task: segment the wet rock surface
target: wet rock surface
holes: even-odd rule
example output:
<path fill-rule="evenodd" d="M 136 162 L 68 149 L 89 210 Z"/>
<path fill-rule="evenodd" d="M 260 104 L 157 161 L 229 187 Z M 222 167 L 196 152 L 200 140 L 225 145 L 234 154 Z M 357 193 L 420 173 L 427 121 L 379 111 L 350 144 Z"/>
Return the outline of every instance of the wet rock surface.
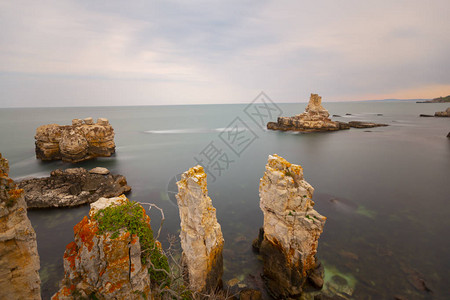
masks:
<path fill-rule="evenodd" d="M 36 235 L 34 230 L 27 215 L 27 207 L 24 198 L 24 194 L 23 190 L 18 188 L 13 180 L 8 177 L 9 168 L 7 160 L 0 155 L 0 299 L 41 299 L 40 290 L 40 280 L 38 271 L 40 268 L 40 262 L 37 250 Z"/>
<path fill-rule="evenodd" d="M 149 266 L 141 261 L 141 244 L 138 236 L 132 233 L 126 228 L 122 228 L 116 233 L 109 231 L 100 234 L 99 223 L 95 220 L 94 215 L 101 210 L 111 206 L 120 206 L 126 204 L 129 200 L 124 196 L 113 198 L 102 198 L 91 204 L 89 219 L 86 215 L 74 228 L 74 241 L 67 245 L 64 255 L 64 277 L 62 281 L 60 290 L 52 297 L 53 300 L 62 299 L 151 299 L 151 284 L 148 270 Z M 150 228 L 150 219 L 146 214 L 142 207 L 142 220 Z"/>
<path fill-rule="evenodd" d="M 264 215 L 264 225 L 258 240 L 253 243 L 253 248 L 259 250 L 263 260 L 263 274 L 267 289 L 275 299 L 287 299 L 291 297 L 298 297 L 302 292 L 302 288 L 306 280 L 312 273 L 315 277 L 311 280 L 318 286 L 322 285 L 317 277 L 321 275 L 320 266 L 316 259 L 316 255 L 319 237 L 323 230 L 326 218 L 313 209 L 314 203 L 312 199 L 314 188 L 304 180 L 302 166 L 292 164 L 276 154 L 269 156 L 264 176 L 260 181 L 260 206 Z M 315 268 L 319 271 L 314 272 Z"/>
<path fill-rule="evenodd" d="M 72 120 L 72 125 L 66 125 L 50 124 L 41 126 L 36 129 L 35 142 L 35 146 L 36 158 L 43 160 L 61 160 L 69 162 L 77 162 L 98 157 L 108 157 L 115 153 L 114 131 L 108 120 L 100 117 L 95 124 L 91 117 L 83 120 L 77 119 Z"/>
<path fill-rule="evenodd" d="M 29 208 L 64 207 L 76 206 L 97 201 L 100 197 L 115 197 L 130 191 L 131 187 L 127 185 L 125 176 L 110 174 L 109 169 L 97 167 L 89 171 L 83 168 L 71 168 L 64 170 L 58 169 L 51 172 L 50 177 L 26 179 L 19 182 L 19 187 L 25 190 L 25 200 Z"/>
<path fill-rule="evenodd" d="M 222 254 L 224 242 L 220 224 L 217 222 L 216 211 L 212 204 L 211 198 L 208 195 L 206 174 L 201 166 L 195 166 L 182 174 L 181 180 L 177 182 L 178 190 L 177 198 L 181 222 L 180 225 L 181 229 L 180 236 L 181 244 L 183 251 L 183 262 L 187 269 L 187 276 L 186 280 L 189 284 L 192 290 L 200 292 L 208 292 L 213 291 L 222 286 L 223 262 L 223 258 Z"/>

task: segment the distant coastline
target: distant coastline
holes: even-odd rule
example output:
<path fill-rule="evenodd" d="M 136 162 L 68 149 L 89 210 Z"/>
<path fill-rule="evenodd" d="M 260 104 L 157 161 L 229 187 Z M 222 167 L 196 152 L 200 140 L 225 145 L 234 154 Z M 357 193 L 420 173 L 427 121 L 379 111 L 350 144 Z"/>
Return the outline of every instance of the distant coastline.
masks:
<path fill-rule="evenodd" d="M 432 99 L 433 100 L 420 101 L 415 102 L 417 103 L 449 103 L 450 101 L 450 95 L 449 95 L 445 97 L 440 97 Z"/>

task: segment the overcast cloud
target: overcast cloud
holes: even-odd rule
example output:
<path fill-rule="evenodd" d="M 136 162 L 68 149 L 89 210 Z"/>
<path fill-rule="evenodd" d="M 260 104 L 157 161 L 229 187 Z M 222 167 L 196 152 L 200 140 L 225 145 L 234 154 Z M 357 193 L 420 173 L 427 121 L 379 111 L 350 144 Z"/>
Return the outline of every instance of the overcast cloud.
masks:
<path fill-rule="evenodd" d="M 280 102 L 307 101 L 310 92 L 320 93 L 325 101 L 338 101 L 395 98 L 431 98 L 450 94 L 450 1 L 383 1 L 210 1 L 92 1 L 48 0 L 40 1 L 0 0 L 0 107 L 21 106 L 146 105 L 220 103 L 247 103 L 264 90 L 273 100 Z"/>

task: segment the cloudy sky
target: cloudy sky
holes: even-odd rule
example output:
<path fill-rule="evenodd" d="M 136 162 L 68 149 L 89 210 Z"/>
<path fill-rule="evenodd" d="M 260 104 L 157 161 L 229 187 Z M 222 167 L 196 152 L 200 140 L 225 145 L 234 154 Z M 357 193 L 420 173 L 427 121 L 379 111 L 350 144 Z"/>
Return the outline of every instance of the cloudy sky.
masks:
<path fill-rule="evenodd" d="M 432 98 L 450 94 L 450 0 L 412 0 L 402 1 L 388 0 L 366 1 L 355 0 L 279 1 L 208 0 L 173 1 L 57 0 L 23 1 L 0 0 L 0 107 L 23 106 L 147 105 L 219 103 L 248 103 L 262 91 L 278 102 L 306 101 L 311 92 L 319 93 L 325 101 L 339 101 L 396 98 Z"/>

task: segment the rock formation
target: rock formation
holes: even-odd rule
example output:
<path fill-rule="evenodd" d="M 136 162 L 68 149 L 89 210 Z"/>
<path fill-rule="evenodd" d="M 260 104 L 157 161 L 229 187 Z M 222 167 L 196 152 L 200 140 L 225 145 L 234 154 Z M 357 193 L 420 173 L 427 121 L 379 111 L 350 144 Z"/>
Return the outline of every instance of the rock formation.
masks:
<path fill-rule="evenodd" d="M 333 131 L 347 129 L 351 127 L 358 128 L 367 128 L 383 126 L 389 126 L 386 124 L 381 124 L 366 122 L 353 121 L 348 123 L 333 121 L 329 118 L 329 112 L 321 105 L 321 97 L 317 94 L 311 94 L 309 102 L 304 112 L 301 114 L 291 117 L 279 117 L 276 122 L 267 122 L 267 128 L 272 130 L 293 131 L 307 132 L 328 131 Z"/>
<path fill-rule="evenodd" d="M 221 227 L 216 218 L 216 211 L 208 194 L 206 174 L 201 166 L 195 166 L 182 174 L 182 178 L 177 184 L 179 192 L 176 196 L 178 204 L 181 222 L 181 231 L 180 236 L 184 262 L 187 269 L 187 280 L 192 290 L 200 292 L 208 292 L 214 290 L 222 285 L 223 263 L 222 253 L 224 241 L 221 230 Z"/>
<path fill-rule="evenodd" d="M 36 158 L 44 160 L 61 160 L 71 162 L 77 162 L 97 157 L 108 157 L 115 153 L 114 131 L 108 120 L 104 118 L 99 118 L 95 124 L 92 118 L 87 118 L 83 120 L 77 119 L 72 120 L 72 125 L 62 125 L 54 124 L 44 125 L 37 128 L 35 138 L 35 144 Z"/>
<path fill-rule="evenodd" d="M 433 116 L 438 117 L 450 117 L 450 107 L 445 110 L 446 111 L 435 112 L 435 115 Z"/>
<path fill-rule="evenodd" d="M 254 247 L 261 253 L 263 260 L 263 273 L 266 286 L 273 297 L 277 299 L 285 299 L 298 296 L 302 291 L 302 287 L 309 276 L 320 274 L 320 264 L 315 258 L 319 237 L 322 232 L 326 218 L 313 209 L 314 203 L 312 199 L 314 188 L 304 180 L 302 167 L 288 162 L 277 154 L 269 156 L 264 176 L 260 181 L 260 206 L 264 215 L 264 226 L 260 233 L 260 238 L 254 242 Z M 314 283 L 320 287 L 320 278 L 311 278 Z"/>
<path fill-rule="evenodd" d="M 418 116 L 423 117 L 450 117 L 450 107 L 448 108 L 444 111 L 435 112 L 435 114 L 434 115 L 426 114 L 421 114 Z"/>
<path fill-rule="evenodd" d="M 127 185 L 126 177 L 119 175 L 110 174 L 109 169 L 97 167 L 89 171 L 83 168 L 71 168 L 64 170 L 58 169 L 51 172 L 50 177 L 27 179 L 18 183 L 19 187 L 25 190 L 25 200 L 29 208 L 59 207 L 76 206 L 97 201 L 101 197 L 115 197 L 130 191 L 131 187 Z"/>
<path fill-rule="evenodd" d="M 311 94 L 309 102 L 304 112 L 301 114 L 291 117 L 279 117 L 276 123 L 270 121 L 267 125 L 267 129 L 278 130 L 290 130 L 310 132 L 319 131 L 332 131 L 339 130 L 339 123 L 330 120 L 328 111 L 321 105 L 321 97 L 317 94 Z"/>
<path fill-rule="evenodd" d="M 23 194 L 23 190 L 17 188 L 16 184 L 8 176 L 9 168 L 7 159 L 2 158 L 0 153 L 0 299 L 41 299 L 40 292 L 40 280 L 38 271 L 40 267 L 40 263 L 37 250 L 36 235 L 34 230 L 27 216 L 27 209 Z"/>
<path fill-rule="evenodd" d="M 143 242 L 137 234 L 133 234 L 129 228 L 123 227 L 104 230 L 105 222 L 98 219 L 98 213 L 102 214 L 106 208 L 111 207 L 121 208 L 131 204 L 125 196 L 114 198 L 102 198 L 91 204 L 89 218 L 85 216 L 74 228 L 74 242 L 67 245 L 64 255 L 64 265 L 65 275 L 60 289 L 52 298 L 53 300 L 62 299 L 100 299 L 151 299 L 151 289 L 149 271 L 149 262 L 142 259 Z M 137 220 L 150 229 L 150 219 L 140 205 L 136 204 L 140 214 L 136 216 Z"/>

